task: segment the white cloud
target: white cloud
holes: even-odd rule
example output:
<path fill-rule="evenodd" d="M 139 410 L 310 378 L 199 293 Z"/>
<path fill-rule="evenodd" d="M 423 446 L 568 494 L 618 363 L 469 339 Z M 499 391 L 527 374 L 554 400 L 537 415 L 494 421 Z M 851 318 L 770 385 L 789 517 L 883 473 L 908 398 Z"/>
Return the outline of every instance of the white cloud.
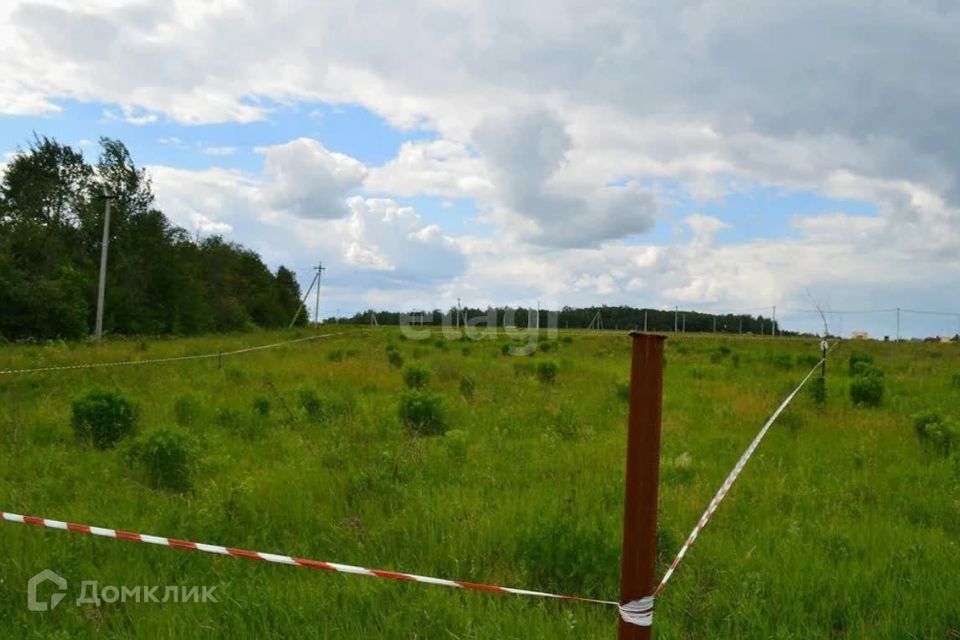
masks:
<path fill-rule="evenodd" d="M 473 197 L 483 199 L 489 197 L 492 187 L 482 160 L 470 151 L 467 145 L 446 140 L 416 141 L 403 142 L 397 156 L 382 166 L 372 168 L 364 183 L 364 188 L 375 193 L 385 193 L 402 197 L 426 194 L 450 198 Z"/>
<path fill-rule="evenodd" d="M 359 187 L 368 170 L 358 161 L 344 154 L 328 151 L 319 141 L 308 138 L 299 138 L 288 143 L 256 149 L 265 157 L 265 173 L 269 181 L 269 187 L 264 194 L 266 201 L 272 208 L 285 211 L 299 217 L 331 219 L 341 217 L 346 211 L 343 199 L 352 189 Z"/>
<path fill-rule="evenodd" d="M 205 155 L 216 156 L 228 156 L 233 155 L 236 151 L 236 147 L 232 146 L 209 146 L 202 149 L 202 150 Z"/>

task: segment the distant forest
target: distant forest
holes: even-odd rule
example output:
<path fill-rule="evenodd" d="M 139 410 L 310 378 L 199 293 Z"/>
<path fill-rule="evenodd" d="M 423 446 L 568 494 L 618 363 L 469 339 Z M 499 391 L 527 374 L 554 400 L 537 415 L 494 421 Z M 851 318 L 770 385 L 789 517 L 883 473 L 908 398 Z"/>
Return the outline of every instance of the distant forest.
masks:
<path fill-rule="evenodd" d="M 544 329 L 549 327 L 551 313 L 557 313 L 557 327 L 561 329 L 572 328 L 635 329 L 646 329 L 652 332 L 671 332 L 675 329 L 692 333 L 705 332 L 756 334 L 770 335 L 774 328 L 772 319 L 759 316 L 728 314 L 718 315 L 682 310 L 643 309 L 626 306 L 611 306 L 576 308 L 566 306 L 558 311 L 540 310 L 539 326 Z M 375 320 L 377 324 L 395 326 L 403 320 L 403 314 L 399 312 L 367 310 L 349 317 L 339 318 L 329 318 L 325 321 L 353 324 L 371 324 Z M 536 310 L 521 308 L 499 307 L 491 309 L 496 313 L 497 326 L 511 325 L 520 328 L 536 325 Z M 424 325 L 456 324 L 456 307 L 445 311 L 438 309 L 407 314 L 409 323 L 419 325 L 422 312 Z M 490 309 L 462 308 L 461 315 L 468 319 L 486 316 Z M 777 335 L 797 335 L 796 332 L 781 331 L 778 322 L 775 329 Z"/>
<path fill-rule="evenodd" d="M 149 176 L 135 165 L 123 142 L 102 137 L 98 163 L 91 166 L 80 152 L 46 137 L 35 137 L 26 150 L 19 151 L 6 166 L 0 184 L 0 337 L 7 340 L 64 338 L 73 340 L 90 334 L 94 324 L 106 192 L 112 195 L 104 331 L 117 334 L 186 334 L 288 325 L 300 306 L 300 290 L 293 273 L 281 266 L 274 275 L 255 252 L 217 236 L 199 240 L 175 225 L 155 206 Z M 299 314 L 300 324 L 306 324 L 306 313 Z"/>

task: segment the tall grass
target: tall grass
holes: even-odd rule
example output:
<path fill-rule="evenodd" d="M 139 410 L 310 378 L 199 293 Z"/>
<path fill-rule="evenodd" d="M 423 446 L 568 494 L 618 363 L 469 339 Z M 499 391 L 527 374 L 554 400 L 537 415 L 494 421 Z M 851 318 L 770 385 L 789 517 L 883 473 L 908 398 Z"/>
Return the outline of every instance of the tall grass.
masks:
<path fill-rule="evenodd" d="M 380 568 L 616 599 L 627 405 L 617 395 L 629 371 L 629 337 L 601 332 L 562 342 L 554 353 L 517 357 L 500 355 L 504 340 L 477 343 L 464 358 L 459 345 L 399 340 L 395 330 L 383 329 L 226 358 L 221 369 L 214 360 L 0 378 L 0 507 L 8 511 Z M 655 623 L 659 638 L 943 638 L 960 628 L 960 502 L 959 454 L 933 455 L 917 436 L 912 416 L 938 406 L 945 420 L 960 419 L 960 395 L 952 381 L 960 361 L 955 345 L 858 344 L 886 372 L 883 404 L 869 411 L 855 407 L 848 393 L 851 381 L 842 346 L 828 372 L 824 405 L 801 393 L 771 433 L 658 602 Z M 32 637 L 597 638 L 614 638 L 617 614 L 609 608 L 470 593 L 296 569 L 0 523 L 0 618 L 9 637 Z M 818 352 L 816 341 L 690 337 L 668 340 L 661 483 L 659 573 L 664 568 L 759 425 L 803 373 L 793 363 Z M 94 387 L 116 389 L 138 406 L 140 443 L 175 425 L 190 443 L 189 479 L 170 491 L 141 465 L 129 465 L 121 448 L 101 450 L 78 443 L 71 428 L 71 399 Z M 174 339 L 114 342 L 100 348 L 65 343 L 0 347 L 0 368 L 214 352 L 308 334 L 278 333 Z M 218 604 L 117 604 L 94 608 L 73 606 L 83 579 L 114 585 L 217 585 Z M 433 371 L 429 391 L 443 396 L 447 436 L 423 438 L 404 426 L 397 408 L 407 387 L 399 364 L 413 361 Z M 54 611 L 33 614 L 25 607 L 26 580 L 47 567 L 70 580 L 69 597 Z M 548 385 L 514 364 L 556 360 L 560 373 Z M 314 417 L 300 402 L 303 388 L 319 399 Z"/>

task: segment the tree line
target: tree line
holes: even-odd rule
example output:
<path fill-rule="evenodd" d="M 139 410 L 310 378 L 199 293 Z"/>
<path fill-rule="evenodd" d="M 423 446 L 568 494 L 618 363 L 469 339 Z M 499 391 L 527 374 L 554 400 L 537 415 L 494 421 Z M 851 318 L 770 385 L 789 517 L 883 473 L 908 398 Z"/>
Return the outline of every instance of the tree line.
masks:
<path fill-rule="evenodd" d="M 198 239 L 173 223 L 155 206 L 150 179 L 145 170 L 136 167 L 126 146 L 120 140 L 101 138 L 98 163 L 89 164 L 81 152 L 50 138 L 35 136 L 26 149 L 18 151 L 5 168 L 0 186 L 0 337 L 8 340 L 65 338 L 74 339 L 89 335 L 95 320 L 97 287 L 106 195 L 112 198 L 104 331 L 119 334 L 186 334 L 288 325 L 301 306 L 300 288 L 292 271 L 282 266 L 273 274 L 255 252 L 217 236 Z M 301 311 L 298 322 L 305 325 L 308 315 Z"/>
<path fill-rule="evenodd" d="M 684 331 L 693 333 L 710 332 L 738 334 L 755 334 L 770 335 L 775 329 L 776 335 L 796 335 L 795 332 L 784 331 L 769 317 L 738 314 L 712 314 L 681 310 L 646 309 L 627 306 L 596 306 L 580 308 L 566 306 L 558 311 L 540 310 L 539 326 L 544 329 L 549 328 L 552 314 L 556 314 L 556 326 L 561 329 L 572 328 L 635 329 L 646 329 L 652 332 Z M 366 324 L 395 325 L 402 323 L 420 324 L 421 316 L 425 325 L 456 324 L 457 309 L 453 307 L 445 310 L 407 312 L 366 310 L 344 318 L 329 317 L 325 322 L 339 322 L 351 324 Z M 519 328 L 537 326 L 537 309 L 502 307 L 464 308 L 460 310 L 461 318 L 472 319 L 481 326 L 513 326 Z M 480 322 L 478 318 L 495 318 L 494 323 Z"/>

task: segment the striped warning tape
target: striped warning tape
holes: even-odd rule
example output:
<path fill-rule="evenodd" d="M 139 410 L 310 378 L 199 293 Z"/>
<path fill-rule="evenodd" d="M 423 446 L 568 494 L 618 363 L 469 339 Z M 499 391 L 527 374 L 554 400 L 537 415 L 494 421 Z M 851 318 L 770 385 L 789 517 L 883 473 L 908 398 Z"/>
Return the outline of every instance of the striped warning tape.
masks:
<path fill-rule="evenodd" d="M 827 354 L 838 343 L 834 343 L 827 351 L 824 356 L 807 374 L 798 385 L 783 401 L 770 416 L 735 465 L 709 504 L 651 596 L 651 599 L 660 594 L 691 547 L 704 529 L 756 450 L 772 425 L 805 385 L 816 371 L 823 363 Z"/>
<path fill-rule="evenodd" d="M 274 348 L 287 345 L 350 333 L 354 331 L 341 331 L 285 341 L 228 351 L 142 360 L 134 360 L 52 366 L 32 368 L 0 370 L 0 375 L 35 373 L 70 370 L 154 364 L 225 357 Z"/>
<path fill-rule="evenodd" d="M 117 539 L 126 540 L 182 549 L 321 570 L 401 581 L 422 583 L 459 589 L 526 596 L 616 606 L 621 609 L 621 614 L 625 620 L 646 626 L 650 624 L 650 613 L 640 601 L 620 607 L 619 602 L 523 589 L 513 588 L 431 577 L 385 570 L 371 569 L 350 565 L 306 559 L 292 556 L 254 551 L 145 534 L 4 512 L 0 512 L 4 521 Z"/>

